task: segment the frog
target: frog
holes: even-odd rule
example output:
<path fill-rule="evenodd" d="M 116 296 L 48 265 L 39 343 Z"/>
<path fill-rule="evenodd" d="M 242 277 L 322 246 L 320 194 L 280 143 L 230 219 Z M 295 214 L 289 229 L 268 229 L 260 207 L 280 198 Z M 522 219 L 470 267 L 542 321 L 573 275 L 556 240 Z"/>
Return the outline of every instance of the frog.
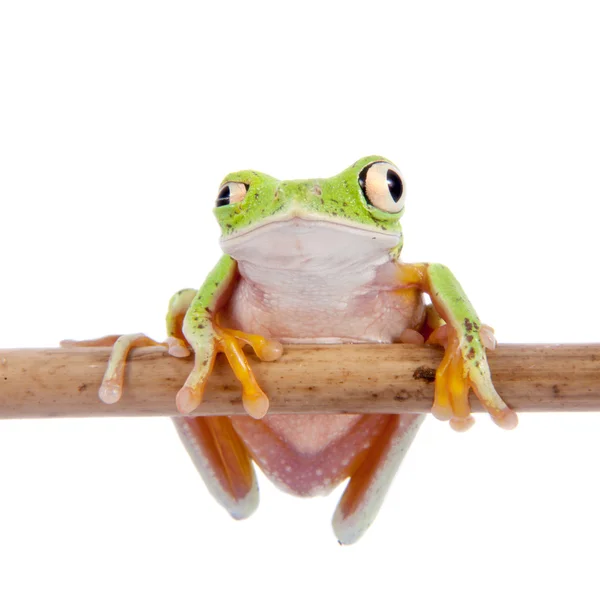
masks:
<path fill-rule="evenodd" d="M 495 348 L 493 330 L 482 323 L 458 281 L 444 264 L 402 262 L 403 233 L 400 221 L 405 209 L 405 182 L 398 168 L 385 157 L 373 155 L 361 159 L 331 178 L 280 180 L 257 171 L 243 170 L 227 174 L 218 189 L 213 210 L 221 230 L 220 244 L 224 254 L 199 288 L 177 291 L 168 304 L 166 341 L 160 343 L 142 334 L 117 335 L 98 344 L 112 345 L 112 352 L 98 396 L 106 403 L 115 403 L 122 396 L 127 355 L 133 347 L 163 345 L 173 357 L 193 356 L 193 367 L 175 399 L 180 416 L 172 418 L 177 431 L 211 494 L 236 519 L 248 518 L 257 508 L 259 499 L 255 464 L 279 489 L 297 496 L 308 497 L 327 494 L 348 479 L 333 517 L 333 530 L 340 544 L 354 544 L 372 524 L 395 475 L 425 416 L 421 414 L 347 414 L 269 415 L 269 400 L 253 373 L 243 347 L 249 346 L 261 361 L 278 360 L 286 344 L 406 343 L 443 345 L 444 353 L 435 375 L 432 414 L 462 432 L 473 424 L 469 396 L 471 389 L 497 425 L 507 430 L 517 426 L 517 416 L 500 397 L 492 381 L 486 351 Z M 203 399 L 205 386 L 219 353 L 224 354 L 240 384 L 245 415 L 225 416 L 193 416 Z"/>

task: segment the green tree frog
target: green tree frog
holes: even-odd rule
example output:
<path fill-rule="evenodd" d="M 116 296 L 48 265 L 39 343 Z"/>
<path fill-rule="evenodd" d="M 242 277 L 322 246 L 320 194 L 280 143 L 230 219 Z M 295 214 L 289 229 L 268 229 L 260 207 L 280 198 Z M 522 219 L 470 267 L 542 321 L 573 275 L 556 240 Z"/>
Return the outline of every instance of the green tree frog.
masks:
<path fill-rule="evenodd" d="M 269 401 L 252 372 L 242 349 L 248 344 L 262 361 L 278 359 L 285 344 L 391 343 L 439 343 L 446 351 L 436 374 L 433 414 L 461 431 L 472 425 L 468 395 L 471 387 L 496 423 L 507 430 L 517 425 L 517 415 L 505 405 L 493 386 L 485 350 L 495 344 L 491 329 L 482 324 L 458 282 L 447 268 L 439 264 L 403 264 L 400 259 L 403 237 L 400 224 L 405 198 L 403 179 L 397 167 L 381 156 L 368 156 L 330 179 L 280 181 L 254 170 L 229 173 L 220 186 L 214 211 L 221 228 L 224 254 L 199 290 L 184 289 L 171 298 L 167 318 L 168 337 L 164 345 L 178 358 L 194 352 L 194 367 L 175 400 L 183 416 L 197 409 L 217 354 L 223 352 L 242 386 L 242 397 L 247 416 L 217 417 L 179 417 L 174 419 L 179 434 L 210 491 L 235 519 L 247 518 L 258 506 L 258 492 L 253 462 L 282 490 L 304 497 L 327 493 L 347 478 L 350 478 L 333 517 L 334 532 L 341 544 L 356 542 L 375 518 L 387 489 L 421 423 L 423 415 L 268 415 Z M 158 344 L 141 334 L 117 337 L 99 396 L 106 402 L 115 402 L 121 396 L 126 355 L 131 347 Z M 432 305 L 425 306 L 423 292 L 430 297 Z"/>

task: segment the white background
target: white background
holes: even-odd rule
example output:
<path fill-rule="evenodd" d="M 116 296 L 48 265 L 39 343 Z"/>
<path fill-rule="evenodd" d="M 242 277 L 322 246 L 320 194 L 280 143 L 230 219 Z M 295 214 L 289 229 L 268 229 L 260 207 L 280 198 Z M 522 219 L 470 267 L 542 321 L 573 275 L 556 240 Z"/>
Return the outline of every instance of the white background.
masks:
<path fill-rule="evenodd" d="M 0 3 L 0 347 L 55 346 L 59 340 L 142 330 L 161 339 L 167 300 L 176 289 L 198 286 L 219 255 L 218 231 L 211 212 L 218 184 L 228 171 L 251 167 L 284 178 L 330 176 L 368 153 L 384 154 L 400 166 L 408 185 L 404 259 L 447 262 L 465 287 L 483 320 L 495 326 L 500 342 L 598 342 L 598 226 L 600 194 L 599 21 L 595 2 L 249 2 L 5 2 Z M 310 501 L 286 496 L 261 477 L 261 508 L 248 522 L 234 522 L 209 496 L 166 418 L 0 422 L 0 598 L 378 598 L 598 598 L 600 415 L 525 415 L 515 432 L 499 431 L 484 415 L 465 436 L 430 418 L 417 438 L 373 527 L 355 547 L 338 547 L 328 525 L 339 493 Z"/>

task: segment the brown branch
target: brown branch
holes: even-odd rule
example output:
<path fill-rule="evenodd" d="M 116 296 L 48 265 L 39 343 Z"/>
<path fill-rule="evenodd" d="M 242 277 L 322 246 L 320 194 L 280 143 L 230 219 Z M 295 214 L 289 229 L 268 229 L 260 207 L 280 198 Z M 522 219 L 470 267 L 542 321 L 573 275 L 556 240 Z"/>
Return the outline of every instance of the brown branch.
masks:
<path fill-rule="evenodd" d="M 248 357 L 256 375 L 271 401 L 270 413 L 374 413 L 429 412 L 433 397 L 433 375 L 443 353 L 440 348 L 396 344 L 384 345 L 287 346 L 283 357 L 275 363 L 262 363 L 252 355 Z M 174 397 L 192 367 L 192 360 L 171 358 L 162 348 L 139 349 L 132 352 L 127 369 L 125 392 L 121 401 L 113 405 L 105 405 L 98 398 L 97 393 L 109 353 L 107 349 L 36 349 L 0 350 L 0 418 L 176 415 Z M 505 345 L 490 353 L 490 363 L 496 387 L 506 402 L 518 411 L 587 411 L 600 409 L 600 345 Z M 207 386 L 205 400 L 195 415 L 243 414 L 239 385 L 221 356 Z M 474 410 L 481 410 L 476 399 L 471 395 Z"/>

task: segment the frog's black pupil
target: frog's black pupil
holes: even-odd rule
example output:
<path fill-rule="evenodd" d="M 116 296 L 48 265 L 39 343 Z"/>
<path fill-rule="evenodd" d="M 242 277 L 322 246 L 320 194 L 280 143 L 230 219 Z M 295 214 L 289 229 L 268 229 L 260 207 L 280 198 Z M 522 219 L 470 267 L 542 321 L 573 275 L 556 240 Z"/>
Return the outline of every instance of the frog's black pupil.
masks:
<path fill-rule="evenodd" d="M 216 201 L 216 206 L 218 207 L 230 204 L 230 189 L 229 185 L 225 185 L 222 189 L 219 194 Z"/>
<path fill-rule="evenodd" d="M 403 185 L 401 180 L 398 174 L 391 169 L 387 171 L 387 180 L 388 186 L 392 199 L 397 203 L 401 197 L 403 192 Z"/>

